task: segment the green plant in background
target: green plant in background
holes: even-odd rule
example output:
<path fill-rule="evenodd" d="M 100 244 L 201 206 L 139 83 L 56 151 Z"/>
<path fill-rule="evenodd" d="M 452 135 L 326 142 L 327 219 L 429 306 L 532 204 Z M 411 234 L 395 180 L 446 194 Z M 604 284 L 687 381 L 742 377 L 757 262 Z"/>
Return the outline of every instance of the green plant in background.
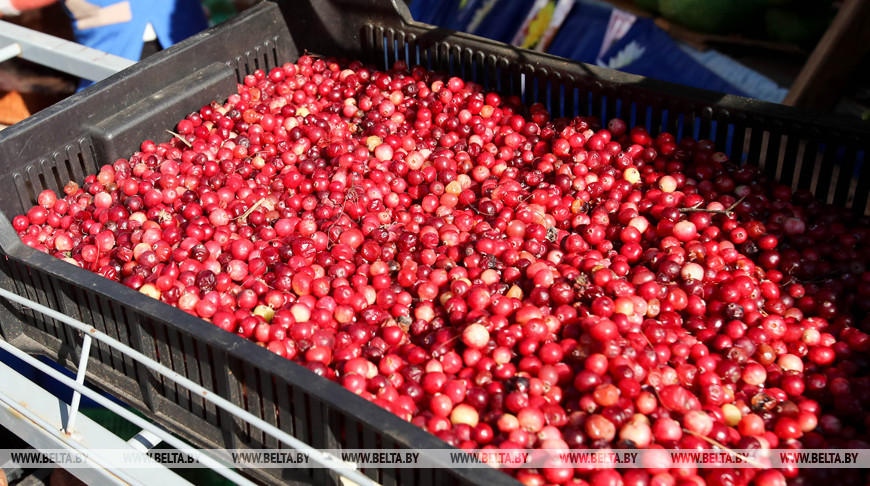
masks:
<path fill-rule="evenodd" d="M 234 0 L 202 0 L 202 4 L 206 8 L 210 25 L 212 26 L 220 23 L 230 18 L 238 13 L 233 1 Z"/>
<path fill-rule="evenodd" d="M 697 31 L 711 33 L 729 33 L 739 31 L 748 18 L 757 14 L 761 9 L 767 5 L 767 0 L 659 0 L 658 5 L 661 15 L 665 18 Z"/>
<path fill-rule="evenodd" d="M 765 13 L 765 31 L 768 38 L 772 40 L 800 45 L 805 48 L 810 48 L 815 45 L 824 33 L 834 16 L 834 11 L 829 2 L 802 2 L 798 4 L 769 7 Z"/>
<path fill-rule="evenodd" d="M 659 12 L 662 17 L 699 32 L 722 34 L 741 33 L 754 37 L 763 37 L 775 41 L 799 45 L 805 48 L 812 48 L 828 27 L 835 13 L 831 0 L 634 0 L 637 5 L 652 12 Z"/>
<path fill-rule="evenodd" d="M 659 0 L 634 0 L 636 5 L 648 11 L 653 12 L 658 12 L 659 8 Z"/>

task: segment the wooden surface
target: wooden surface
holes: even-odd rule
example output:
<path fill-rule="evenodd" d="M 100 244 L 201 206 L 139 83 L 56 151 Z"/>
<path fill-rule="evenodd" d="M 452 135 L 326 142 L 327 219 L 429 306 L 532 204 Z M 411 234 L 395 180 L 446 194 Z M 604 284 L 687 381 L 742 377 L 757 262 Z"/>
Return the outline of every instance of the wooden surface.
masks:
<path fill-rule="evenodd" d="M 762 49 L 766 51 L 800 54 L 805 52 L 798 45 L 752 38 L 737 34 L 714 34 L 699 32 L 684 27 L 637 6 L 633 0 L 601 0 L 615 7 L 639 17 L 655 17 L 655 24 L 676 40 L 681 41 L 700 51 L 704 51 L 720 45 L 725 46 L 737 46 Z"/>
<path fill-rule="evenodd" d="M 19 59 L 15 58 L 0 63 L 0 125 L 11 125 L 59 101 L 75 92 L 77 78 Z M 16 17 L 4 17 L 3 20 L 69 40 L 73 37 L 69 19 L 59 2 L 40 9 L 29 10 Z"/>
<path fill-rule="evenodd" d="M 870 50 L 870 0 L 845 0 L 833 22 L 815 48 L 793 84 L 784 101 L 787 105 L 818 109 L 830 109 L 836 102 L 850 75 Z"/>
<path fill-rule="evenodd" d="M 704 51 L 718 45 L 727 45 L 766 50 L 766 51 L 796 54 L 801 54 L 807 52 L 794 44 L 785 43 L 752 38 L 736 34 L 719 34 L 703 33 L 691 30 L 658 16 L 655 20 L 656 25 L 677 40 L 684 42 L 697 50 Z"/>
<path fill-rule="evenodd" d="M 25 101 L 19 92 L 15 91 L 4 93 L 0 90 L 0 125 L 11 125 L 20 121 L 32 114 Z"/>

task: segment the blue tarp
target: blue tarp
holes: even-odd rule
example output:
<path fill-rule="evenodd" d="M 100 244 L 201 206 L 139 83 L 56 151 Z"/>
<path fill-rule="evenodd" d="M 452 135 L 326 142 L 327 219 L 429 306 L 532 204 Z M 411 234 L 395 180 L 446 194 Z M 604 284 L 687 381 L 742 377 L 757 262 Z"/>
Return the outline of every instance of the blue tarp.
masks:
<path fill-rule="evenodd" d="M 504 42 L 510 43 L 534 4 L 532 0 L 413 0 L 409 6 L 412 15 L 415 20 Z"/>
<path fill-rule="evenodd" d="M 610 5 L 592 0 L 578 1 L 572 7 L 549 47 L 548 53 L 574 60 L 600 65 L 629 73 L 698 88 L 780 102 L 787 91 L 767 78 L 727 57 L 713 51 L 701 53 L 687 46 L 678 44 L 649 18 L 638 17 L 624 35 L 602 52 L 602 47 L 614 9 Z M 535 2 L 528 0 L 413 0 L 409 7 L 416 20 L 509 43 L 521 27 Z"/>

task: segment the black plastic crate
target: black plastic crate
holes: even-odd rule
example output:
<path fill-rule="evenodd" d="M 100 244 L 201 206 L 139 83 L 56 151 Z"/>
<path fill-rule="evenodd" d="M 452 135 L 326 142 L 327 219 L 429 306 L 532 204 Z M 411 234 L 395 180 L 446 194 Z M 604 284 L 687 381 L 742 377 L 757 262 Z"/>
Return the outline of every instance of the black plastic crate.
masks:
<path fill-rule="evenodd" d="M 758 163 L 767 174 L 795 188 L 809 188 L 822 200 L 866 214 L 870 197 L 870 130 L 828 115 L 809 113 L 773 104 L 677 86 L 504 45 L 499 43 L 414 22 L 400 0 L 292 0 L 262 3 L 231 20 L 149 58 L 0 133 L 0 247 L 0 286 L 92 325 L 316 448 L 444 448 L 444 442 L 299 366 L 190 315 L 24 245 L 11 227 L 10 219 L 36 203 L 36 196 L 43 188 L 59 191 L 68 180 L 81 180 L 117 158 L 131 155 L 145 139 L 166 140 L 175 122 L 213 100 L 224 100 L 236 90 L 236 82 L 256 69 L 266 70 L 295 60 L 304 52 L 368 61 L 385 68 L 399 59 L 466 78 L 503 94 L 519 94 L 527 103 L 544 102 L 556 116 L 593 115 L 606 119 L 617 116 L 646 127 L 654 134 L 664 130 L 697 138 L 711 138 L 735 160 Z M 278 442 L 103 345 L 95 345 L 87 377 L 198 446 L 220 448 L 279 448 Z M 82 340 L 64 325 L 2 300 L 0 335 L 21 349 L 61 361 L 72 368 Z M 503 484 L 511 481 L 499 471 L 487 469 L 453 469 L 437 466 L 430 469 L 379 469 L 365 472 L 382 484 Z M 253 470 L 254 477 L 270 484 L 291 481 L 336 482 L 326 469 L 307 471 Z"/>

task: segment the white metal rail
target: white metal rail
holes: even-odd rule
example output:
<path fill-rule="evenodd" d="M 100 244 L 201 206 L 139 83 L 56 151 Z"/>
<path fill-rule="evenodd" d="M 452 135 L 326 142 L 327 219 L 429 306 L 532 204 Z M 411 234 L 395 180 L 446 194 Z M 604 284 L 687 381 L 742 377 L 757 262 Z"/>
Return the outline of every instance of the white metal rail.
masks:
<path fill-rule="evenodd" d="M 0 62 L 13 58 L 18 57 L 62 71 L 95 82 L 105 78 L 134 64 L 133 61 L 73 42 L 26 28 L 4 21 L 0 21 Z"/>
<path fill-rule="evenodd" d="M 88 355 L 84 353 L 89 349 L 92 338 L 99 341 L 133 359 L 148 368 L 173 381 L 190 392 L 210 402 L 227 412 L 258 428 L 265 433 L 291 447 L 307 454 L 312 461 L 362 486 L 376 486 L 377 484 L 354 467 L 333 456 L 316 449 L 212 392 L 89 325 L 4 289 L 0 289 L 0 297 L 30 308 L 67 325 L 83 333 L 83 346 L 75 381 L 0 339 L 0 347 L 44 372 L 53 374 L 64 384 L 74 390 L 73 405 L 78 406 L 77 394 L 84 393 L 101 405 L 165 441 L 183 453 L 190 455 L 197 455 L 202 463 L 211 467 L 220 474 L 240 484 L 254 484 L 209 456 L 198 455 L 200 452 L 167 432 L 110 400 L 90 390 L 83 385 L 86 373 Z M 67 422 L 64 427 L 67 434 L 74 433 L 73 422 L 77 411 L 71 407 Z"/>
<path fill-rule="evenodd" d="M 78 422 L 78 433 L 69 435 L 64 432 L 64 422 L 68 420 L 69 406 L 5 364 L 0 361 L 0 375 L 3 385 L 0 391 L 0 423 L 39 451 L 49 451 L 66 450 L 88 456 L 86 467 L 77 467 L 72 473 L 88 484 L 115 484 L 120 483 L 146 486 L 150 484 L 185 485 L 189 483 L 161 464 L 152 460 L 133 444 L 128 443 L 87 417 L 82 417 Z M 106 450 L 118 451 L 127 454 L 137 454 L 137 464 L 143 464 L 142 468 L 126 469 L 114 466 L 111 459 L 100 452 Z M 8 470 L 18 466 L 25 468 L 31 466 L 24 464 L 16 464 L 14 460 L 21 460 L 8 453 L 2 453 L 0 457 L 0 467 Z M 7 350 L 11 347 L 4 341 L 0 341 L 0 347 Z"/>

